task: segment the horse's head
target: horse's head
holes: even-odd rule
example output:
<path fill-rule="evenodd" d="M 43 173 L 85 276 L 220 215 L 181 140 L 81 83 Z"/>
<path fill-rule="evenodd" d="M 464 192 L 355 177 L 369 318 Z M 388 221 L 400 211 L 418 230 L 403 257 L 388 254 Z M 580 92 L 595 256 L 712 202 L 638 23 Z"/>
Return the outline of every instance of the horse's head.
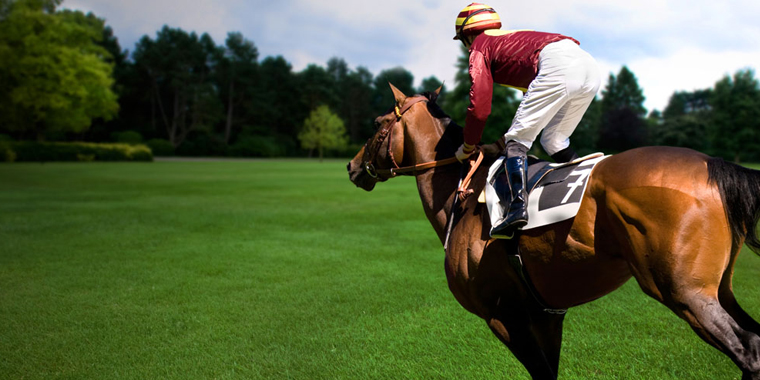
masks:
<path fill-rule="evenodd" d="M 438 88 L 433 94 L 408 97 L 390 83 L 395 100 L 395 105 L 392 111 L 375 119 L 374 123 L 377 131 L 349 163 L 348 168 L 350 179 L 356 186 L 371 192 L 377 182 L 382 182 L 397 175 L 394 170 L 406 163 L 413 162 L 420 156 L 420 152 L 416 152 L 411 148 L 409 152 L 405 151 L 405 147 L 411 147 L 416 144 L 409 144 L 410 140 L 424 140 L 424 134 L 430 134 L 430 131 L 419 127 L 425 121 L 437 120 L 431 117 L 425 106 L 426 112 L 410 112 L 411 108 L 419 103 L 425 104 L 437 97 L 442 88 Z M 435 140 L 440 139 L 440 134 L 436 134 Z M 428 117 L 423 119 L 424 115 Z"/>

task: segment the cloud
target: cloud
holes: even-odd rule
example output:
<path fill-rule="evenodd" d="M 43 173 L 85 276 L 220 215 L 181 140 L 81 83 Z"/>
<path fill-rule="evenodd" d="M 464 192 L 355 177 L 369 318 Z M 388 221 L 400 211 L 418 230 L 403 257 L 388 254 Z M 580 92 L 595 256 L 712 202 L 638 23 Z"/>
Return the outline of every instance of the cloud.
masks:
<path fill-rule="evenodd" d="M 653 57 L 645 58 L 631 62 L 629 67 L 638 77 L 640 86 L 645 89 L 647 96 L 646 105 L 649 110 L 655 108 L 663 110 L 674 91 L 690 91 L 712 87 L 726 75 L 732 76 L 736 71 L 751 68 L 760 62 L 760 51 L 725 51 L 718 54 L 693 47 L 689 47 L 674 52 L 664 57 Z"/>
<path fill-rule="evenodd" d="M 730 75 L 740 69 L 757 67 L 760 60 L 760 24 L 755 19 L 760 12 L 760 2 L 746 0 L 725 2 L 702 0 L 641 0 L 634 2 L 616 2 L 588 0 L 570 2 L 553 0 L 546 2 L 525 2 L 511 6 L 509 13 L 501 12 L 502 17 L 507 19 L 509 28 L 526 28 L 564 33 L 580 40 L 583 48 L 591 53 L 597 60 L 606 80 L 609 73 L 617 74 L 623 65 L 627 65 L 637 77 L 647 99 L 644 105 L 650 110 L 664 108 L 674 91 L 686 91 L 711 87 L 726 74 Z"/>
<path fill-rule="evenodd" d="M 414 72 L 417 81 L 432 75 L 453 77 L 453 68 L 458 50 L 458 44 L 452 40 L 454 19 L 459 9 L 452 11 L 435 1 L 411 2 L 395 0 L 367 3 L 340 0 L 329 2 L 298 0 L 289 5 L 288 19 L 286 23 L 270 18 L 265 20 L 267 30 L 276 32 L 268 34 L 266 39 L 253 39 L 263 54 L 280 54 L 292 61 L 295 70 L 300 70 L 310 63 L 322 64 L 332 57 L 344 58 L 350 65 L 366 67 L 375 74 L 392 67 L 401 66 Z M 295 59 L 289 45 L 297 45 L 299 50 L 308 52 Z M 314 60 L 305 61 L 307 57 Z"/>
<path fill-rule="evenodd" d="M 243 0 L 225 0 L 223 3 L 211 0 L 188 0 L 184 1 L 150 0 L 111 1 L 101 0 L 67 0 L 62 4 L 65 8 L 81 10 L 87 12 L 92 12 L 99 17 L 106 19 L 106 24 L 112 27 L 123 48 L 132 50 L 135 42 L 145 35 L 155 37 L 157 31 L 164 25 L 180 28 L 200 34 L 207 33 L 212 36 L 217 43 L 223 43 L 228 32 L 236 29 L 229 27 L 237 17 L 233 12 Z"/>
<path fill-rule="evenodd" d="M 208 32 L 218 44 L 223 44 L 228 31 L 239 31 L 256 44 L 262 57 L 282 55 L 298 72 L 311 63 L 323 65 L 332 57 L 343 58 L 351 67 L 364 66 L 376 75 L 384 69 L 401 66 L 413 72 L 417 84 L 429 76 L 436 76 L 451 88 L 460 51 L 458 42 L 452 41 L 455 15 L 471 1 L 447 0 L 387 0 L 380 2 L 345 0 L 284 0 L 280 1 L 210 0 L 141 0 L 119 1 L 97 0 L 65 0 L 63 7 L 92 11 L 112 26 L 123 47 L 132 50 L 135 42 L 143 35 L 153 36 L 164 24 L 199 33 Z M 746 67 L 756 67 L 760 50 L 760 24 L 755 19 L 760 12 L 760 2 L 744 0 L 717 2 L 713 0 L 641 0 L 626 2 L 602 0 L 549 0 L 523 2 L 485 1 L 499 12 L 505 29 L 530 29 L 562 33 L 576 38 L 599 61 L 605 79 L 610 72 L 617 73 L 622 65 L 627 65 L 638 78 L 647 98 L 646 108 L 664 108 L 670 95 L 677 90 L 710 87 L 724 75 Z"/>
<path fill-rule="evenodd" d="M 685 48 L 699 48 L 711 51 L 720 51 L 742 49 L 758 50 L 760 37 L 760 28 L 757 23 L 748 19 L 745 12 L 759 13 L 760 7 L 757 2 L 743 1 L 719 2 L 700 0 L 687 1 L 640 1 L 623 4 L 611 3 L 604 5 L 583 5 L 579 7 L 580 11 L 567 18 L 560 27 L 583 35 L 585 40 L 592 46 L 596 56 L 623 62 L 647 56 L 660 56 Z"/>

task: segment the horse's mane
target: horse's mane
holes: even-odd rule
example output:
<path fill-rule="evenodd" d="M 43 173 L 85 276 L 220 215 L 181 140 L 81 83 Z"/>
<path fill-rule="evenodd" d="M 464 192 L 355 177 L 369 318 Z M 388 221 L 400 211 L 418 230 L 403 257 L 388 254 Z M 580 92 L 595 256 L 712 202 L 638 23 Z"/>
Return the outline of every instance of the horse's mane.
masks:
<path fill-rule="evenodd" d="M 439 96 L 436 92 L 432 92 L 428 91 L 420 95 L 428 99 L 428 109 L 432 116 L 438 119 L 447 119 L 450 121 L 451 119 L 440 107 L 437 103 L 438 96 Z"/>
<path fill-rule="evenodd" d="M 438 93 L 429 91 L 419 94 L 428 99 L 427 106 L 428 111 L 434 118 L 438 119 L 444 128 L 444 132 L 436 147 L 437 156 L 441 156 L 438 159 L 451 157 L 456 150 L 463 141 L 463 128 L 453 121 L 449 115 L 437 104 Z"/>
<path fill-rule="evenodd" d="M 463 142 L 463 128 L 456 123 L 437 103 L 438 95 L 434 92 L 425 92 L 420 95 L 428 99 L 427 107 L 429 112 L 432 116 L 440 121 L 445 128 L 444 133 L 436 148 L 438 154 L 445 157 L 446 155 L 451 156 Z M 480 146 L 487 157 L 498 157 L 504 149 L 503 141 Z"/>

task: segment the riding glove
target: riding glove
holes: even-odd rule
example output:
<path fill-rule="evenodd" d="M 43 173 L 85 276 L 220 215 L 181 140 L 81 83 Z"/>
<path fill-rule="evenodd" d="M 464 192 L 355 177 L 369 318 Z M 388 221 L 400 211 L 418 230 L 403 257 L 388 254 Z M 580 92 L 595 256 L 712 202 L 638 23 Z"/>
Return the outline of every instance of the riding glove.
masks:
<path fill-rule="evenodd" d="M 462 162 L 471 156 L 475 149 L 475 146 L 464 143 L 458 149 L 455 154 L 456 157 L 458 161 Z"/>

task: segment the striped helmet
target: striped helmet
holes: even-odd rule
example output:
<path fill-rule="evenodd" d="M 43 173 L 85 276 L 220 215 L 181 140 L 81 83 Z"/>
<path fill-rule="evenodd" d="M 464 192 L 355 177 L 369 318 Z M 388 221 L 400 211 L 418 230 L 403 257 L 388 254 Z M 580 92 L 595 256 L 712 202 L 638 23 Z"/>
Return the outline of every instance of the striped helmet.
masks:
<path fill-rule="evenodd" d="M 499 16 L 494 9 L 487 5 L 479 3 L 472 3 L 463 9 L 459 14 L 456 20 L 456 35 L 453 39 L 457 40 L 461 37 L 475 35 L 487 29 L 500 29 L 502 24 Z"/>

